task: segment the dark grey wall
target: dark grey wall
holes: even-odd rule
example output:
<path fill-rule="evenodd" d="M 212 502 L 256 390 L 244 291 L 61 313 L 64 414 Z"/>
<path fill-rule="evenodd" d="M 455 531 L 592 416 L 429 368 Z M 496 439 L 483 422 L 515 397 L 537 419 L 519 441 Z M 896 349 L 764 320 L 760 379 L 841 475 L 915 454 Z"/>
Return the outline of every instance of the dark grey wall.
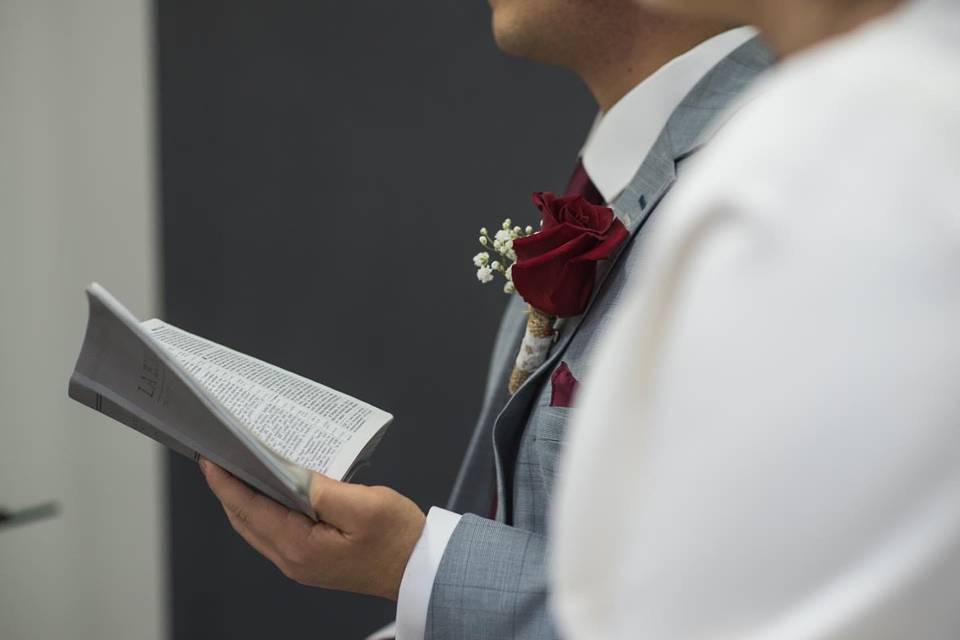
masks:
<path fill-rule="evenodd" d="M 506 217 L 534 222 L 530 191 L 562 188 L 594 111 L 587 93 L 569 75 L 499 54 L 489 34 L 489 10 L 483 0 L 420 2 L 349 1 L 341 2 L 159 0 L 157 6 L 164 295 L 166 316 L 174 323 L 360 397 L 396 414 L 396 421 L 361 482 L 389 484 L 426 507 L 445 502 L 477 412 L 489 350 L 505 295 L 476 281 L 471 263 L 477 229 Z M 375 599 L 305 588 L 288 581 L 235 536 L 191 461 L 171 457 L 169 483 L 173 634 L 175 638 L 358 637 L 392 616 L 393 605 Z"/>

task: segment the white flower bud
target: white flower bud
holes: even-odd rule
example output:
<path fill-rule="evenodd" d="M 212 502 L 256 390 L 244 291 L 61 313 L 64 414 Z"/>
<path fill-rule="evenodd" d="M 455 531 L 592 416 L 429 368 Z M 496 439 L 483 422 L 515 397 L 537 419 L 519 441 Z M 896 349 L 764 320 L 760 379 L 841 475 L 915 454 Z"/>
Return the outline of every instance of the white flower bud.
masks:
<path fill-rule="evenodd" d="M 533 227 L 528 225 L 525 229 L 525 231 L 524 229 L 525 235 L 530 235 L 534 233 Z"/>
<path fill-rule="evenodd" d="M 512 226 L 512 222 L 510 218 L 506 218 L 508 219 L 505 219 L 502 225 L 502 230 L 509 230 Z"/>
<path fill-rule="evenodd" d="M 488 238 L 483 236 L 479 236 L 479 242 L 482 246 L 486 247 L 488 244 Z"/>
<path fill-rule="evenodd" d="M 482 267 L 486 266 L 489 262 L 490 257 L 487 252 L 482 252 L 473 257 L 473 262 L 476 267 Z"/>
<path fill-rule="evenodd" d="M 505 276 L 508 281 L 512 282 L 512 273 L 513 265 L 511 264 L 506 270 L 505 272 Z"/>
<path fill-rule="evenodd" d="M 494 270 L 495 271 L 500 271 L 502 270 L 502 266 L 499 261 L 494 261 L 489 265 L 490 269 Z"/>
<path fill-rule="evenodd" d="M 522 231 L 520 227 L 518 226 L 517 226 L 513 228 L 513 232 L 514 236 L 517 236 L 521 235 Z"/>
<path fill-rule="evenodd" d="M 486 227 L 482 227 L 480 230 L 481 237 L 482 236 L 486 236 L 488 235 L 488 231 Z"/>
<path fill-rule="evenodd" d="M 504 293 L 508 294 L 512 294 L 516 292 L 516 290 L 515 285 L 511 282 L 506 282 L 503 289 Z"/>
<path fill-rule="evenodd" d="M 479 268 L 476 275 L 478 279 L 481 283 L 488 283 L 493 280 L 493 272 L 489 266 L 485 266 L 480 268 Z"/>
<path fill-rule="evenodd" d="M 513 238 L 509 230 L 501 230 L 496 233 L 494 238 L 495 246 L 499 246 L 499 250 L 508 249 L 512 247 Z"/>

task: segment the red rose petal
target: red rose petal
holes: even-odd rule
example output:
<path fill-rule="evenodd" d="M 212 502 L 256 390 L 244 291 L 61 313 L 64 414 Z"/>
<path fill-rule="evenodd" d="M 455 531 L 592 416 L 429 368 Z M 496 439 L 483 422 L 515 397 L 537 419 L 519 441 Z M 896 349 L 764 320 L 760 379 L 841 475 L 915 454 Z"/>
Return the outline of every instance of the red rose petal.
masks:
<path fill-rule="evenodd" d="M 551 193 L 536 193 L 532 195 L 534 203 L 541 212 L 542 224 L 541 230 L 546 230 L 561 223 L 556 215 L 558 208 L 556 204 L 557 198 Z"/>
<path fill-rule="evenodd" d="M 609 234 L 598 243 L 594 248 L 578 257 L 577 261 L 596 261 L 608 259 L 616 250 L 629 236 L 629 232 L 620 220 L 616 219 L 612 225 Z"/>
<path fill-rule="evenodd" d="M 549 228 L 530 236 L 515 240 L 513 246 L 514 250 L 517 254 L 517 262 L 531 260 L 555 249 L 582 235 L 579 231 L 569 225 L 564 224 Z"/>

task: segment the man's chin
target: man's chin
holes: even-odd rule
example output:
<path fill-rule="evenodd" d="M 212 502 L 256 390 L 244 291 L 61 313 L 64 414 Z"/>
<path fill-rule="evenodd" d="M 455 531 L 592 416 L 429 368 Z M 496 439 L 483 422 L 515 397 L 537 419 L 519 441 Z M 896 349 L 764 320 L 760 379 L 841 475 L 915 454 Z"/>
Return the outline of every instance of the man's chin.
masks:
<path fill-rule="evenodd" d="M 538 62 L 551 63 L 542 47 L 537 44 L 541 42 L 529 28 L 525 28 L 523 21 L 519 20 L 506 9 L 494 12 L 492 20 L 492 29 L 495 42 L 500 50 L 512 56 L 533 60 Z"/>
<path fill-rule="evenodd" d="M 522 42 L 512 33 L 502 29 L 498 29 L 494 25 L 493 33 L 495 42 L 498 48 L 503 52 L 516 57 L 527 57 L 530 53 L 522 46 Z"/>

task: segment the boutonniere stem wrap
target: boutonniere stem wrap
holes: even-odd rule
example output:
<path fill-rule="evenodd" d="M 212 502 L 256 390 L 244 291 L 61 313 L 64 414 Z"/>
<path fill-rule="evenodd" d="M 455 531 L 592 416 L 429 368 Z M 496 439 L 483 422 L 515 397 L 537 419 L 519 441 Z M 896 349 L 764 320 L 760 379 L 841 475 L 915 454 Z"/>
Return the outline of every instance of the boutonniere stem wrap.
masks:
<path fill-rule="evenodd" d="M 528 306 L 527 323 L 525 332 L 521 345 L 508 381 L 508 390 L 511 395 L 515 393 L 531 374 L 545 361 L 556 336 L 555 324 L 556 317 L 543 313 L 532 306 Z"/>
<path fill-rule="evenodd" d="M 628 231 L 610 208 L 591 204 L 580 196 L 557 197 L 549 193 L 536 193 L 532 198 L 542 217 L 540 231 L 513 227 L 509 218 L 492 239 L 483 228 L 480 237 L 481 245 L 494 251 L 502 260 L 492 260 L 488 252 L 479 253 L 474 259 L 481 282 L 490 282 L 497 271 L 505 277 L 504 292 L 519 294 L 529 305 L 526 331 L 508 383 L 509 393 L 514 394 L 527 378 L 545 362 L 555 336 L 556 319 L 578 316 L 585 310 L 594 290 L 599 262 L 608 259 L 629 236 Z"/>

